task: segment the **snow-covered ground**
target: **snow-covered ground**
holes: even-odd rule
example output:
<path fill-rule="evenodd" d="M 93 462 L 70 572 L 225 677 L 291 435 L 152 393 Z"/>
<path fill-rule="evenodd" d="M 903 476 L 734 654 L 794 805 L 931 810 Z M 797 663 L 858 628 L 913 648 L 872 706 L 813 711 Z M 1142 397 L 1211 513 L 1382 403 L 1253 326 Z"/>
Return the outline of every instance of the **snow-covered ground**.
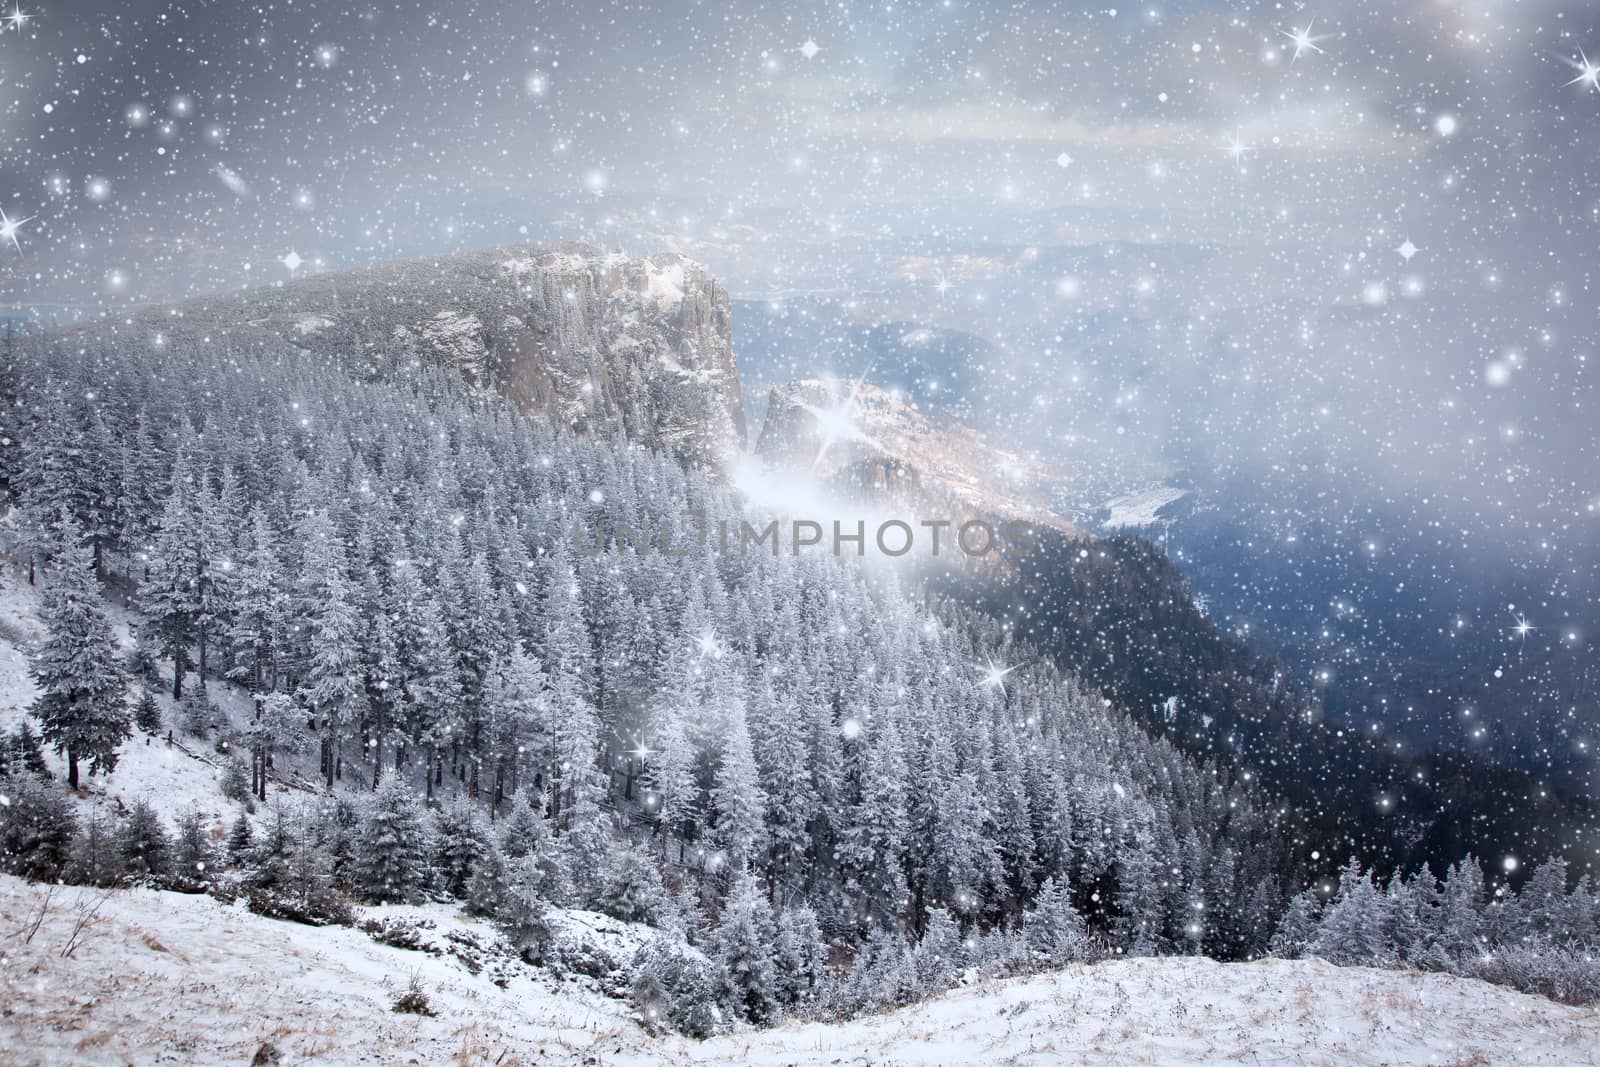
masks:
<path fill-rule="evenodd" d="M 268 1042 L 286 1063 L 616 1064 L 901 1065 L 1016 1064 L 1600 1064 L 1600 1010 L 1568 1007 L 1470 980 L 1285 961 L 1227 965 L 1200 959 L 1127 960 L 966 988 L 909 1009 L 839 1025 L 795 1024 L 698 1042 L 647 1034 L 620 1002 L 605 999 L 581 982 L 561 983 L 517 963 L 473 969 L 463 957 L 382 945 L 355 928 L 315 928 L 266 919 L 212 899 L 144 890 L 101 891 L 33 885 L 0 877 L 0 1060 L 8 1064 L 246 1064 Z M 438 907 L 369 910 L 367 916 L 430 921 L 432 943 L 492 944 L 493 929 Z M 431 1001 L 435 1017 L 393 1013 L 391 1003 L 414 978 Z M 97 909 L 67 956 L 76 923 L 86 909 Z"/>

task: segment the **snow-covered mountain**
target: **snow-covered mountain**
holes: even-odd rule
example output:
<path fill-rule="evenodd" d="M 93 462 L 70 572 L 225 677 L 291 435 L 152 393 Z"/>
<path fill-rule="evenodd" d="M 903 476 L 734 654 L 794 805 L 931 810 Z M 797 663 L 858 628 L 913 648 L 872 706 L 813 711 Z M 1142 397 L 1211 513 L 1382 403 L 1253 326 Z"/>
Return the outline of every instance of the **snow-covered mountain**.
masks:
<path fill-rule="evenodd" d="M 574 431 L 619 436 L 697 463 L 719 463 L 743 440 L 745 425 L 738 370 L 730 338 L 728 293 L 699 264 L 678 254 L 629 255 L 579 243 L 535 243 L 299 277 L 279 285 L 144 310 L 76 328 L 91 339 L 200 349 L 225 357 L 248 353 L 300 352 L 337 359 L 357 374 L 401 377 L 427 367 L 450 367 L 473 385 L 500 391 L 525 413 L 542 413 Z"/>

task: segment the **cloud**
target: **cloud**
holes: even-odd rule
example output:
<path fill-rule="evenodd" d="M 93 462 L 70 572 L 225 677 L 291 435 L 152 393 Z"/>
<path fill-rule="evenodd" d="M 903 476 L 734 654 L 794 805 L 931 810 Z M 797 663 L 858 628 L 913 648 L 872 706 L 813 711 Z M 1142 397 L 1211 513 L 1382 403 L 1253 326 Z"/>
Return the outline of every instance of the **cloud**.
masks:
<path fill-rule="evenodd" d="M 1386 128 L 1362 112 L 1330 107 L 1277 108 L 1269 114 L 1252 115 L 1221 128 L 1192 121 L 1145 120 L 1129 122 L 1105 122 L 1014 105 L 988 105 L 976 103 L 947 103 L 926 107 L 877 105 L 852 111 L 816 111 L 810 117 L 810 132 L 818 136 L 923 144 L 942 142 L 1038 142 L 1058 145 L 1130 150 L 1211 152 L 1236 130 L 1276 150 L 1395 154 L 1412 152 L 1421 141 Z"/>
<path fill-rule="evenodd" d="M 1011 264 L 997 257 L 959 254 L 954 256 L 934 257 L 919 256 L 902 258 L 895 266 L 893 272 L 896 277 L 913 281 L 965 280 L 996 278 L 1011 269 Z"/>

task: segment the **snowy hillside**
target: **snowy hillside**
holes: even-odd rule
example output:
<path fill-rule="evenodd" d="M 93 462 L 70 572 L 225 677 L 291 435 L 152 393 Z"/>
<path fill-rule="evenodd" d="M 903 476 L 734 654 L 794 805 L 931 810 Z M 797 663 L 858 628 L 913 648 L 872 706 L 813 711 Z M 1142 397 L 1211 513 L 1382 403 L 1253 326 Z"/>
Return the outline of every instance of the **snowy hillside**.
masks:
<path fill-rule="evenodd" d="M 287 1063 L 619 1064 L 826 1064 L 1095 1063 L 1108 1062 L 1420 1064 L 1600 1064 L 1600 1011 L 1563 1006 L 1466 979 L 1330 967 L 1320 962 L 1282 961 L 1225 965 L 1202 959 L 1130 960 L 966 988 L 912 1008 L 842 1024 L 796 1023 L 764 1031 L 745 1031 L 702 1043 L 650 1035 L 618 1003 L 597 996 L 580 981 L 558 982 L 511 961 L 482 965 L 497 937 L 490 925 L 463 920 L 443 907 L 403 909 L 433 924 L 440 943 L 472 946 L 457 956 L 396 948 L 349 928 L 314 928 L 266 919 L 209 898 L 147 890 L 48 889 L 0 876 L 6 1010 L 0 1014 L 0 1042 L 9 1064 L 121 1064 L 157 1048 L 167 1049 L 167 1063 L 247 1063 L 267 1044 Z M 395 1013 L 390 1006 L 415 978 L 436 1016 Z M 79 917 L 93 916 L 74 937 Z"/>
<path fill-rule="evenodd" d="M 165 728 L 153 735 L 138 730 L 121 746 L 116 767 L 108 774 L 87 778 L 75 799 L 85 808 L 104 803 L 123 811 L 137 801 L 145 802 L 170 823 L 185 813 L 197 812 L 218 839 L 243 809 L 224 795 L 221 779 L 229 759 L 214 747 L 179 730 L 177 705 L 165 691 L 153 691 Z M 45 638 L 36 614 L 39 591 L 8 573 L 0 600 L 0 735 L 16 731 L 37 697 L 37 688 L 28 673 L 28 652 Z M 231 731 L 249 722 L 252 704 L 248 694 L 234 686 L 213 683 L 208 696 Z M 270 791 L 273 797 L 286 788 L 298 791 L 315 777 L 315 763 L 307 764 L 308 756 L 283 755 Z M 131 649 L 128 612 L 108 605 L 123 651 Z M 65 760 L 48 747 L 43 756 L 57 779 L 65 773 Z"/>

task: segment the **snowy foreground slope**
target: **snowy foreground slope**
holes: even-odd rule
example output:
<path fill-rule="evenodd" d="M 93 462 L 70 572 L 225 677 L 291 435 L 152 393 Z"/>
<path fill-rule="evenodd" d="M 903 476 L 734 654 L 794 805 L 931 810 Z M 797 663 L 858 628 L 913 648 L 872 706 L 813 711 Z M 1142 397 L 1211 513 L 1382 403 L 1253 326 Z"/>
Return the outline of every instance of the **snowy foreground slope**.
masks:
<path fill-rule="evenodd" d="M 390 947 L 352 928 L 315 928 L 266 919 L 206 897 L 142 890 L 98 891 L 58 886 L 45 906 L 47 888 L 0 876 L 0 1059 L 7 1064 L 248 1063 L 269 1043 L 284 1063 L 637 1064 L 848 1064 L 1141 1063 L 1600 1064 L 1600 1010 L 1567 1007 L 1471 980 L 1333 967 L 1319 962 L 1283 961 L 1229 965 L 1196 958 L 1122 961 L 964 989 L 914 1007 L 841 1025 L 795 1024 L 703 1042 L 647 1034 L 618 1001 L 507 962 L 471 970 L 461 957 Z M 447 909 L 412 909 L 447 939 L 491 938 L 490 927 L 461 920 Z M 390 1005 L 414 978 L 438 1015 L 394 1014 Z M 81 914 L 99 905 L 93 916 L 73 940 Z"/>

